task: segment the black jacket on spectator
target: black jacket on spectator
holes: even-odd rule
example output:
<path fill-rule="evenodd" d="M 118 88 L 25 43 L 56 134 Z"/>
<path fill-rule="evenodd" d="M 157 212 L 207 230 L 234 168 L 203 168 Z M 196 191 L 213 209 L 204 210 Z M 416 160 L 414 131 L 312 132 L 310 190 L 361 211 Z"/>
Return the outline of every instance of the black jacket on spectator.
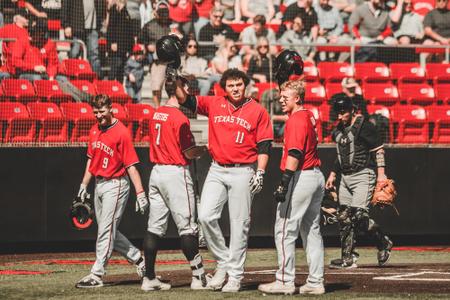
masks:
<path fill-rule="evenodd" d="M 227 38 L 235 40 L 238 38 L 238 34 L 234 32 L 230 26 L 226 24 L 223 24 L 219 27 L 213 27 L 210 22 L 200 29 L 198 42 L 214 42 L 214 35 L 223 35 Z M 215 55 L 217 48 L 216 44 L 211 46 L 199 46 L 199 56 L 203 57 L 207 57 L 208 59 L 212 59 Z"/>
<path fill-rule="evenodd" d="M 133 39 L 134 33 L 132 32 L 131 19 L 127 9 L 125 7 L 120 11 L 117 10 L 115 4 L 110 10 L 110 14 L 107 32 L 108 48 L 109 50 L 112 43 L 117 43 L 118 47 L 118 54 L 124 54 L 131 51 L 131 48 L 133 44 Z"/>
<path fill-rule="evenodd" d="M 268 56 L 264 57 L 261 58 L 261 65 L 258 65 L 258 57 L 254 56 L 250 59 L 248 71 L 247 73 L 250 78 L 255 74 L 261 74 L 265 75 L 267 81 L 271 80 L 270 79 L 270 65 L 269 58 Z M 272 63 L 273 65 L 275 59 L 272 56 Z"/>
<path fill-rule="evenodd" d="M 283 15 L 282 22 L 283 23 L 287 21 L 293 21 L 298 14 L 301 18 L 303 23 L 303 31 L 310 32 L 312 27 L 318 24 L 318 19 L 317 14 L 313 7 L 307 12 L 304 8 L 299 8 L 296 2 L 287 7 L 286 11 Z M 286 29 L 285 25 L 281 25 L 278 33 L 278 37 L 282 35 Z"/>
<path fill-rule="evenodd" d="M 63 28 L 70 27 L 72 28 L 72 31 L 75 36 L 79 33 L 83 33 L 85 28 L 84 23 L 84 11 L 83 0 L 62 0 L 61 5 L 61 23 Z M 96 29 L 100 30 L 102 26 L 102 22 L 105 18 L 106 14 L 106 1 L 102 0 L 91 0 L 95 2 L 96 14 Z"/>

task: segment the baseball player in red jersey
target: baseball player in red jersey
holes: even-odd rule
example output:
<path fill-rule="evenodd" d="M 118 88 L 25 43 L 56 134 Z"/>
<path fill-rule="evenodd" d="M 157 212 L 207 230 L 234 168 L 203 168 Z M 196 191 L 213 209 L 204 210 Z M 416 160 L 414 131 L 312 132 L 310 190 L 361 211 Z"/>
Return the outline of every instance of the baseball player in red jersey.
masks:
<path fill-rule="evenodd" d="M 112 112 L 111 99 L 105 95 L 97 95 L 91 102 L 94 114 L 98 123 L 91 128 L 87 154 L 88 160 L 78 195 L 84 201 L 88 196 L 87 187 L 91 179 L 95 177 L 95 212 L 98 225 L 98 231 L 96 245 L 96 260 L 91 269 L 91 273 L 83 278 L 75 286 L 79 288 L 91 288 L 103 286 L 102 277 L 105 273 L 105 268 L 111 256 L 113 249 L 120 253 L 137 267 L 138 274 L 142 277 L 145 270 L 145 264 L 140 252 L 124 235 L 117 230 L 129 196 L 130 188 L 130 179 L 133 184 L 137 194 L 136 210 L 144 213 L 149 204 L 142 185 L 140 176 L 135 166 L 139 161 L 133 145 L 129 130 L 118 120 L 114 118 Z"/>
<path fill-rule="evenodd" d="M 182 105 L 209 118 L 209 136 L 208 140 L 209 150 L 213 160 L 203 187 L 199 210 L 199 220 L 203 230 L 208 247 L 218 262 L 214 276 L 208 284 L 211 289 L 220 289 L 224 292 L 238 292 L 241 288 L 241 281 L 243 277 L 250 221 L 251 204 L 254 195 L 262 190 L 263 177 L 268 161 L 271 144 L 273 137 L 273 130 L 269 115 L 265 109 L 253 99 L 246 98 L 244 92 L 250 80 L 245 73 L 236 69 L 228 69 L 222 76 L 220 84 L 226 92 L 227 96 L 189 96 L 182 88 L 181 80 L 177 81 L 176 97 Z M 230 223 L 230 243 L 228 249 L 218 222 L 224 206 L 228 200 Z M 224 285 L 228 273 L 228 283 Z"/>
<path fill-rule="evenodd" d="M 258 289 L 265 293 L 272 293 L 293 294 L 295 290 L 295 243 L 300 232 L 303 244 L 306 251 L 307 260 L 309 267 L 309 274 L 306 284 L 300 287 L 300 293 L 313 294 L 321 294 L 325 292 L 323 283 L 324 267 L 324 248 L 319 226 L 321 205 L 324 192 L 324 177 L 319 168 L 321 164 L 317 150 L 317 140 L 315 120 L 311 112 L 303 108 L 305 92 L 304 82 L 300 80 L 291 80 L 282 84 L 280 88 L 281 92 L 280 101 L 283 112 L 288 114 L 289 118 L 286 122 L 283 153 L 280 167 L 283 172 L 281 182 L 274 194 L 275 199 L 278 203 L 274 235 L 277 251 L 279 268 L 276 274 L 276 281 L 266 284 L 261 284 Z"/>
<path fill-rule="evenodd" d="M 207 279 L 203 265 L 202 257 L 199 253 L 198 226 L 195 221 L 196 199 L 194 192 L 193 183 L 188 167 L 190 160 L 199 156 L 207 151 L 206 146 L 196 146 L 195 141 L 190 129 L 190 123 L 188 119 L 179 108 L 179 104 L 176 98 L 172 94 L 165 106 L 160 106 L 155 112 L 150 124 L 151 132 L 150 155 L 150 161 L 155 164 L 152 170 L 149 182 L 149 195 L 150 205 L 147 231 L 144 240 L 144 247 L 146 270 L 141 289 L 147 291 L 170 289 L 170 284 L 161 282 L 155 275 L 155 261 L 161 237 L 165 235 L 167 229 L 169 214 L 171 214 L 176 225 L 180 236 L 182 250 L 191 267 L 192 273 L 191 289 L 197 290 L 207 288 Z M 170 96 L 170 89 L 167 89 Z"/>

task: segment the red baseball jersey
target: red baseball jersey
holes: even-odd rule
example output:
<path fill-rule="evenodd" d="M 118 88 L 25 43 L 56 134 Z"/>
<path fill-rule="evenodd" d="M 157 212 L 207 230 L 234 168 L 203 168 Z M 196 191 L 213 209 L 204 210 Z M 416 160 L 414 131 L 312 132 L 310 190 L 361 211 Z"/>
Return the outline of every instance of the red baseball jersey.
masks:
<path fill-rule="evenodd" d="M 99 176 L 107 178 L 115 178 L 123 176 L 126 172 L 126 168 L 138 163 L 140 163 L 132 142 L 132 139 L 129 130 L 117 119 L 112 125 L 105 130 L 101 130 L 97 124 L 92 127 L 90 131 L 90 140 L 88 147 L 87 156 L 92 160 L 88 171 L 95 176 Z"/>
<path fill-rule="evenodd" d="M 157 164 L 174 165 L 188 165 L 189 162 L 184 155 L 183 152 L 195 146 L 195 142 L 194 137 L 190 129 L 190 123 L 187 117 L 176 107 L 166 105 L 158 108 L 154 113 L 150 125 L 151 126 L 150 161 Z"/>
<path fill-rule="evenodd" d="M 318 142 L 316 130 L 316 121 L 313 115 L 309 110 L 303 109 L 290 115 L 288 120 L 286 122 L 284 138 L 284 142 L 283 153 L 280 167 L 284 172 L 285 168 L 285 165 L 289 150 L 293 150 L 295 149 L 301 151 L 303 155 L 303 159 L 299 163 L 298 170 L 303 170 L 321 166 L 321 162 L 318 156 L 317 146 Z"/>
<path fill-rule="evenodd" d="M 243 105 L 236 107 L 223 96 L 197 96 L 197 112 L 209 118 L 209 150 L 213 159 L 219 163 L 224 164 L 231 164 L 236 163 L 247 164 L 256 162 L 257 158 L 257 143 L 264 141 L 273 141 L 273 129 L 268 112 L 258 103 L 252 99 L 247 100 Z"/>

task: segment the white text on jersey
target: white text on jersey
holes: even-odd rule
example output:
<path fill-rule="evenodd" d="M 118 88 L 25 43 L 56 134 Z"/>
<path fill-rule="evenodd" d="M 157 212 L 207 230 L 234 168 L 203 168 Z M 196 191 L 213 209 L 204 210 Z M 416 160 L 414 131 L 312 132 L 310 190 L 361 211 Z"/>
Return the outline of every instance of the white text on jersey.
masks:
<path fill-rule="evenodd" d="M 166 121 L 167 121 L 167 119 L 169 115 L 169 114 L 159 112 L 155 112 L 153 116 L 153 120 Z"/>
<path fill-rule="evenodd" d="M 97 141 L 92 143 L 92 147 L 93 149 L 97 149 L 97 148 L 106 153 L 112 157 L 113 157 L 114 151 L 113 149 L 104 144 L 100 141 Z"/>
<path fill-rule="evenodd" d="M 248 131 L 250 131 L 251 127 L 251 124 L 244 119 L 240 118 L 241 117 L 227 116 L 215 116 L 214 118 L 214 122 L 217 123 L 234 123 L 244 128 Z"/>

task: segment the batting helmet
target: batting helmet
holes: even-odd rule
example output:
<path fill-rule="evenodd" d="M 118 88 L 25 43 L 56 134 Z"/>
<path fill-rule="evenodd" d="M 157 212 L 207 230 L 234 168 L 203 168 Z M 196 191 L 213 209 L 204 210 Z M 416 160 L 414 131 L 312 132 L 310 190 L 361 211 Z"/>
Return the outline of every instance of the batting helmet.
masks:
<path fill-rule="evenodd" d="M 333 110 L 337 113 L 344 111 L 352 111 L 355 107 L 351 98 L 344 94 L 342 94 L 342 96 L 336 98 L 333 104 Z"/>
<path fill-rule="evenodd" d="M 88 198 L 83 202 L 80 197 L 76 197 L 72 203 L 70 210 L 70 219 L 72 224 L 74 228 L 78 230 L 82 230 L 88 228 L 93 222 L 93 213 L 92 204 Z"/>
<path fill-rule="evenodd" d="M 292 74 L 298 75 L 302 75 L 303 73 L 304 64 L 302 59 L 300 55 L 296 51 L 288 50 L 283 50 L 276 58 L 274 66 L 275 68 L 274 72 L 279 85 L 290 79 L 289 78 Z"/>
<path fill-rule="evenodd" d="M 167 35 L 160 38 L 156 43 L 156 50 L 157 56 L 160 62 L 167 64 L 176 69 L 180 66 L 181 62 L 180 56 L 183 51 L 183 47 L 180 39 L 175 35 Z"/>

